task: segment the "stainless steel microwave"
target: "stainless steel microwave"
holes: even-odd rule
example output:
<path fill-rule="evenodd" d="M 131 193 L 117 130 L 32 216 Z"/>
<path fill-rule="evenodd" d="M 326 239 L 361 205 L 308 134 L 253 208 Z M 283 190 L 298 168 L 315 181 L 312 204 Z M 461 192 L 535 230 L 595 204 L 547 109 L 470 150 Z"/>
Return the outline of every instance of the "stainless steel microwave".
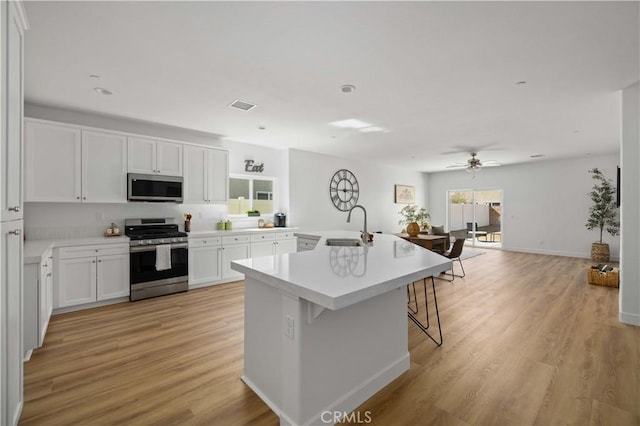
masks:
<path fill-rule="evenodd" d="M 128 190 L 127 192 L 129 201 L 164 202 L 169 202 L 182 203 L 183 199 L 183 178 L 178 176 L 167 176 L 144 174 L 128 173 Z"/>

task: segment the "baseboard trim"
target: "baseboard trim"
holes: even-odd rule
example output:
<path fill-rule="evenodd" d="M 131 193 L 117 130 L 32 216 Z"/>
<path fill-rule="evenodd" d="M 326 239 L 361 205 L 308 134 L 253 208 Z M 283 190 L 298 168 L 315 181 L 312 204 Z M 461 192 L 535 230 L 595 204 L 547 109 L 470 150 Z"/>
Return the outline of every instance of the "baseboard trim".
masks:
<path fill-rule="evenodd" d="M 636 326 L 640 326 L 640 315 L 636 314 L 621 312 L 619 312 L 619 320 L 622 324 L 623 323 Z"/>
<path fill-rule="evenodd" d="M 567 252 L 551 250 L 546 250 L 526 248 L 510 247 L 503 247 L 502 249 L 505 251 L 519 252 L 524 253 L 536 254 L 556 256 L 567 257 L 580 258 L 589 259 L 591 256 L 590 252 Z M 619 257 L 615 256 L 611 256 L 611 262 L 619 262 Z"/>

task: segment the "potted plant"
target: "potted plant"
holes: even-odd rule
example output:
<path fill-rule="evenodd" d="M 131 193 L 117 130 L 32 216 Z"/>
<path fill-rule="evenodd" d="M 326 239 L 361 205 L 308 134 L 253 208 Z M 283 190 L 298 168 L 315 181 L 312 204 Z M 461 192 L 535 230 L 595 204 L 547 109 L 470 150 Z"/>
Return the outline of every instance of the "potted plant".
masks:
<path fill-rule="evenodd" d="M 430 219 L 430 215 L 425 208 L 409 204 L 402 208 L 399 213 L 404 217 L 398 223 L 401 225 L 406 225 L 406 232 L 412 237 L 416 237 L 421 229 L 428 230 L 430 227 L 428 219 Z"/>
<path fill-rule="evenodd" d="M 260 216 L 260 212 L 257 210 L 249 210 L 248 209 L 247 214 L 249 217 Z"/>
<path fill-rule="evenodd" d="M 608 262 L 610 258 L 609 244 L 603 242 L 603 232 L 605 228 L 607 232 L 613 236 L 619 235 L 619 223 L 617 219 L 616 194 L 616 190 L 611 180 L 605 177 L 597 167 L 589 171 L 595 181 L 595 183 L 589 195 L 593 204 L 590 208 L 588 220 L 586 226 L 588 230 L 599 229 L 599 241 L 592 243 L 591 254 L 592 260 L 596 262 Z"/>

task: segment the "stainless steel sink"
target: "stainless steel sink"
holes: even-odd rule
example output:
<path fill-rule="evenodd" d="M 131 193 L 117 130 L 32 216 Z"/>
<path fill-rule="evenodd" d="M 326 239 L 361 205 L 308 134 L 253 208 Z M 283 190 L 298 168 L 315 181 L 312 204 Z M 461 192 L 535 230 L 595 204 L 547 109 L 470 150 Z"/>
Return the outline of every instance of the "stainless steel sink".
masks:
<path fill-rule="evenodd" d="M 359 239 L 339 238 L 328 238 L 326 241 L 326 245 L 329 246 L 360 246 L 361 242 Z"/>

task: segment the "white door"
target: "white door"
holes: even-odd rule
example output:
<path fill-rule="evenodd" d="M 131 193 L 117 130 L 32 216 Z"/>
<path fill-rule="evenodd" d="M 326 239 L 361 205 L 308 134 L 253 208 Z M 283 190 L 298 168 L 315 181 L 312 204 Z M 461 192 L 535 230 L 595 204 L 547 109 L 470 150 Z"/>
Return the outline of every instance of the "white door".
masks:
<path fill-rule="evenodd" d="M 22 238 L 23 222 L 19 221 L 3 222 L 1 227 L 2 235 L 1 253 L 2 257 L 1 271 L 2 275 L 0 303 L 0 321 L 3 328 L 1 335 L 2 336 L 0 361 L 2 361 L 2 383 L 3 401 L 6 401 L 6 410 L 3 414 L 5 418 L 0 419 L 0 424 L 15 424 L 23 398 L 23 316 L 22 312 L 23 300 L 23 242 Z"/>
<path fill-rule="evenodd" d="M 106 202 L 123 203 L 127 201 L 126 175 L 127 171 L 127 141 L 125 136 L 107 133 L 90 131 L 82 131 L 82 200 L 88 202 Z"/>
<path fill-rule="evenodd" d="M 221 278 L 220 261 L 220 256 L 221 248 L 219 244 L 209 246 L 189 248 L 189 284 L 192 285 L 217 281 Z"/>
<path fill-rule="evenodd" d="M 72 202 L 78 202 L 81 198 L 81 132 L 79 128 L 37 122 L 27 121 L 26 126 L 25 149 L 26 160 L 25 180 L 26 190 L 25 201 Z"/>
<path fill-rule="evenodd" d="M 96 302 L 96 279 L 97 259 L 94 257 L 90 258 L 60 259 L 58 263 L 59 271 L 56 271 L 58 287 L 57 296 L 58 302 L 55 307 L 64 307 L 93 302 Z"/>
<path fill-rule="evenodd" d="M 228 152 L 226 151 L 214 149 L 210 149 L 208 154 L 209 158 L 209 166 L 207 170 L 207 176 L 208 198 L 209 202 L 214 203 L 226 203 L 228 200 Z"/>
<path fill-rule="evenodd" d="M 116 255 L 98 256 L 97 261 L 97 300 L 104 300 L 121 297 L 129 296 L 130 291 L 129 272 L 129 254 L 120 254 Z"/>
<path fill-rule="evenodd" d="M 157 142 L 156 161 L 156 170 L 159 175 L 182 176 L 182 144 L 159 141 Z"/>
<path fill-rule="evenodd" d="M 222 278 L 235 278 L 242 279 L 244 275 L 236 271 L 231 269 L 231 261 L 236 260 L 250 258 L 250 244 L 238 244 L 236 245 L 228 245 L 222 246 Z"/>
<path fill-rule="evenodd" d="M 152 174 L 156 174 L 156 159 L 155 157 L 156 141 L 151 139 L 132 137 L 128 137 L 128 171 L 132 173 Z"/>
<path fill-rule="evenodd" d="M 184 146 L 184 182 L 183 193 L 184 203 L 199 204 L 206 203 L 208 199 L 206 184 L 206 173 L 208 161 L 208 149 L 190 146 Z"/>

